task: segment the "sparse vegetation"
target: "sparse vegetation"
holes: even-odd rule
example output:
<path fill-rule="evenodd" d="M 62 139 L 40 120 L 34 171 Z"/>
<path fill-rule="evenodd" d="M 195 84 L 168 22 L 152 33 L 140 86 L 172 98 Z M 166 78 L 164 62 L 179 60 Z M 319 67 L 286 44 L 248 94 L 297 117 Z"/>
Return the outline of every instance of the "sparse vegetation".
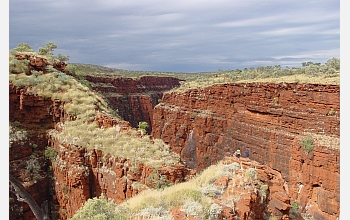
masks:
<path fill-rule="evenodd" d="M 254 68 L 245 68 L 242 70 L 238 69 L 234 70 L 223 70 L 216 72 L 198 73 L 178 76 L 180 78 L 185 80 L 179 88 L 176 88 L 168 92 L 180 92 L 188 89 L 201 88 L 213 85 L 214 84 L 230 83 L 267 82 L 279 83 L 283 82 L 294 83 L 327 84 L 331 84 L 340 85 L 340 59 L 336 58 L 332 58 L 324 64 L 309 62 L 302 64 L 301 68 L 293 67 L 287 67 L 283 68 L 278 65 L 265 67 L 261 66 Z M 244 89 L 243 87 L 240 94 L 244 94 Z"/>
<path fill-rule="evenodd" d="M 168 187 L 174 184 L 172 182 L 168 180 L 166 175 L 160 175 L 156 173 L 153 174 L 149 175 L 147 178 L 147 185 L 153 188 L 160 189 L 165 189 L 163 188 Z"/>
<path fill-rule="evenodd" d="M 105 153 L 109 153 L 113 156 L 123 157 L 131 160 L 133 165 L 140 163 L 144 163 L 149 166 L 154 167 L 159 167 L 162 165 L 172 165 L 179 162 L 179 155 L 171 152 L 168 146 L 164 144 L 161 140 L 156 140 L 151 144 L 150 138 L 146 136 L 139 138 L 135 130 L 119 132 L 120 128 L 118 125 L 110 128 L 100 128 L 93 122 L 95 117 L 98 112 L 104 112 L 109 115 L 114 116 L 117 121 L 121 120 L 119 115 L 116 115 L 117 112 L 109 108 L 107 103 L 100 94 L 92 92 L 89 87 L 83 85 L 72 76 L 65 74 L 54 69 L 44 74 L 41 72 L 33 72 L 36 74 L 27 75 L 23 73 L 10 74 L 9 81 L 18 87 L 26 89 L 28 93 L 35 94 L 51 100 L 58 100 L 65 102 L 64 109 L 72 118 L 63 123 L 59 123 L 63 131 L 51 130 L 49 133 L 52 138 L 59 139 L 61 143 L 71 144 L 85 147 L 89 149 L 95 148 L 100 149 Z M 41 51 L 42 56 L 52 56 L 52 51 L 56 48 L 55 45 L 50 44 L 45 46 Z M 141 122 L 140 127 L 144 132 L 149 125 L 145 122 Z M 14 52 L 19 53 L 15 49 Z"/>
<path fill-rule="evenodd" d="M 240 168 L 239 163 L 225 164 L 219 163 L 209 167 L 195 177 L 188 181 L 187 182 L 179 183 L 170 187 L 162 189 L 150 189 L 146 190 L 116 206 L 116 212 L 127 218 L 139 216 L 159 218 L 168 218 L 168 211 L 173 208 L 178 207 L 183 211 L 190 215 L 203 219 L 216 219 L 215 217 L 221 213 L 221 207 L 214 203 L 213 198 L 222 193 L 222 189 L 212 184 L 220 177 L 228 175 L 232 177 L 234 175 L 234 171 Z M 249 173 L 252 171 L 245 171 Z"/>
<path fill-rule="evenodd" d="M 314 141 L 312 136 L 310 135 L 306 135 L 308 136 L 304 137 L 300 143 L 300 146 L 304 149 L 305 149 L 307 153 L 311 152 L 313 150 L 314 146 Z"/>
<path fill-rule="evenodd" d="M 235 170 L 241 169 L 239 163 L 225 164 L 220 162 L 217 164 L 209 167 L 193 178 L 186 182 L 179 183 L 163 189 L 148 189 L 141 192 L 137 195 L 124 201 L 123 203 L 116 205 L 115 212 L 124 219 L 128 219 L 134 217 L 140 217 L 156 219 L 167 219 L 172 217 L 169 214 L 169 210 L 176 207 L 190 215 L 191 215 L 199 219 L 215 219 L 222 211 L 221 207 L 215 203 L 213 199 L 222 194 L 223 189 L 213 183 L 219 178 L 223 176 L 228 176 L 232 178 L 235 174 Z M 83 212 L 92 213 L 91 207 L 87 207 L 83 206 L 78 212 L 80 216 L 87 216 Z M 242 171 L 254 176 L 256 172 L 254 168 L 248 168 Z M 231 204 L 234 201 L 239 201 L 240 198 L 232 198 Z M 264 192 L 266 193 L 268 189 L 263 188 Z M 80 219 L 75 216 L 71 219 Z M 228 205 L 234 208 L 234 204 Z M 98 200 L 96 197 L 94 200 Z"/>
<path fill-rule="evenodd" d="M 93 75 L 114 76 L 124 76 L 134 78 L 139 78 L 143 76 L 171 76 L 181 79 L 180 86 L 168 92 L 180 92 L 190 89 L 207 87 L 216 84 L 228 83 L 265 82 L 272 82 L 276 83 L 285 82 L 293 83 L 330 84 L 340 85 L 340 59 L 336 58 L 330 58 L 325 64 L 309 62 L 305 62 L 301 64 L 301 67 L 287 67 L 283 68 L 279 65 L 271 66 L 263 66 L 240 69 L 232 70 L 220 70 L 216 72 L 181 73 L 167 72 L 143 71 L 130 71 L 99 66 L 95 65 L 81 64 L 68 64 L 67 69 L 74 69 L 74 76 Z M 244 89 L 242 89 L 242 94 L 244 94 Z"/>
<path fill-rule="evenodd" d="M 299 211 L 299 203 L 298 201 L 294 201 L 291 205 L 291 209 L 289 211 L 289 217 L 293 219 L 299 216 L 300 216 Z"/>
<path fill-rule="evenodd" d="M 331 108 L 329 112 L 328 111 L 328 115 L 335 115 L 335 111 L 334 108 Z"/>

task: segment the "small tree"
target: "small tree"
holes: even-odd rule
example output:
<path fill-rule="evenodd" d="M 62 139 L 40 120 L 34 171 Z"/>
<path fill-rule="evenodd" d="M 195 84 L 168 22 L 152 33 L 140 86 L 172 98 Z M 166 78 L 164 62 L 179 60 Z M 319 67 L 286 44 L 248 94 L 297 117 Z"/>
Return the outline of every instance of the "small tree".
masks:
<path fill-rule="evenodd" d="M 38 52 L 39 55 L 44 55 L 53 56 L 53 52 L 55 48 L 56 49 L 57 48 L 56 44 L 55 44 L 51 42 L 47 43 L 43 46 L 45 47 L 39 47 Z"/>
<path fill-rule="evenodd" d="M 337 71 L 341 70 L 340 69 L 340 59 L 334 57 L 330 59 L 325 63 L 325 65 L 334 69 Z"/>
<path fill-rule="evenodd" d="M 23 42 L 21 43 L 20 43 L 16 46 L 18 47 L 13 48 L 14 51 L 21 52 L 34 52 L 34 50 L 30 47 L 28 43 Z"/>
<path fill-rule="evenodd" d="M 62 62 L 65 62 L 69 60 L 69 56 L 67 55 L 58 54 L 56 58 L 57 59 Z"/>
<path fill-rule="evenodd" d="M 148 132 L 147 131 L 147 129 L 149 126 L 147 122 L 141 121 L 143 122 L 139 122 L 138 126 L 138 130 L 140 130 L 144 133 Z"/>

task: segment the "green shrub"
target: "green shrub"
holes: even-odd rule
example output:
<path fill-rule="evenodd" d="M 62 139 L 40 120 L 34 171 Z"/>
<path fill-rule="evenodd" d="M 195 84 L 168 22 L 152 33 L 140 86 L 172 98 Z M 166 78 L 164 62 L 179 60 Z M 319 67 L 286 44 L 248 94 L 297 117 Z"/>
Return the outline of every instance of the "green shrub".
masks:
<path fill-rule="evenodd" d="M 311 135 L 307 135 L 309 136 L 304 137 L 302 141 L 300 142 L 300 146 L 307 151 L 307 153 L 311 152 L 312 151 L 314 147 L 314 143 L 313 138 Z"/>
<path fill-rule="evenodd" d="M 199 217 L 205 215 L 203 206 L 199 203 L 195 201 L 188 201 L 190 202 L 186 202 L 181 208 L 181 211 L 185 212 L 187 215 L 191 215 L 195 217 L 197 219 L 202 219 Z"/>
<path fill-rule="evenodd" d="M 249 167 L 251 168 L 246 169 L 246 170 L 245 174 L 247 178 L 253 179 L 257 179 L 257 172 L 255 168 Z"/>
<path fill-rule="evenodd" d="M 210 184 L 200 189 L 201 193 L 206 196 L 208 197 L 215 198 L 216 198 L 222 195 L 222 190 L 218 189 L 215 184 Z"/>
<path fill-rule="evenodd" d="M 24 140 L 27 140 L 27 131 L 19 129 L 18 126 L 20 125 L 19 121 L 18 123 L 16 123 L 17 121 L 13 123 L 10 123 L 9 130 L 9 146 L 10 148 L 13 143 L 13 142 L 17 142 L 21 141 L 21 145 L 23 143 L 24 145 Z"/>
<path fill-rule="evenodd" d="M 39 173 L 40 169 L 41 169 L 40 164 L 37 158 L 36 157 L 32 155 L 28 161 L 27 162 L 26 170 L 26 174 L 30 175 L 32 180 L 35 182 L 41 177 Z"/>
<path fill-rule="evenodd" d="M 92 199 L 88 199 L 86 202 L 76 213 L 70 220 L 104 220 L 127 219 L 126 217 L 122 215 L 115 212 L 115 208 L 116 206 L 113 202 L 109 201 L 103 196 L 102 196 L 98 198 L 96 197 Z"/>
<path fill-rule="evenodd" d="M 165 189 L 163 188 L 168 187 L 174 184 L 172 182 L 168 180 L 166 175 L 160 175 L 156 173 L 153 174 L 149 175 L 147 178 L 147 184 L 148 186 L 153 188 L 153 187 L 157 189 Z"/>
<path fill-rule="evenodd" d="M 45 151 L 44 153 L 46 158 L 52 161 L 53 161 L 55 160 L 58 153 L 57 152 L 54 148 L 48 146 L 45 150 Z"/>
<path fill-rule="evenodd" d="M 149 126 L 147 122 L 141 121 L 143 122 L 139 122 L 138 127 L 139 131 L 140 130 L 144 133 L 148 132 L 147 131 L 147 129 Z"/>
<path fill-rule="evenodd" d="M 218 219 L 219 215 L 219 213 L 220 215 L 222 211 L 222 207 L 215 203 L 211 204 L 209 212 L 210 218 L 208 219 Z"/>
<path fill-rule="evenodd" d="M 244 88 L 241 89 L 241 94 L 244 94 Z"/>
<path fill-rule="evenodd" d="M 150 206 L 141 210 L 140 211 L 140 212 L 133 216 L 137 217 L 137 219 L 165 219 L 163 220 L 169 219 L 173 219 L 169 212 L 162 207 L 155 208 L 152 206 Z"/>
<path fill-rule="evenodd" d="M 29 74 L 29 67 L 28 69 L 29 60 L 23 60 L 11 59 L 9 63 L 9 72 L 12 73 L 18 74 L 21 73 Z"/>
<path fill-rule="evenodd" d="M 298 211 L 299 207 L 299 205 L 298 201 L 294 201 L 291 205 L 291 209 L 289 211 L 289 217 L 293 219 L 300 215 Z"/>

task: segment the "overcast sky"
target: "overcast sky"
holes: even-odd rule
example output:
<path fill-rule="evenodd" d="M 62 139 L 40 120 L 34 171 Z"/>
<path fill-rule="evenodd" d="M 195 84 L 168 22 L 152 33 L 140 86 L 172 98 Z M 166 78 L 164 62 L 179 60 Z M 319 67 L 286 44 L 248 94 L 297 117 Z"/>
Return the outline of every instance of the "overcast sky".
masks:
<path fill-rule="evenodd" d="M 85 63 L 130 70 L 190 72 L 212 71 L 273 65 L 301 67 L 301 62 L 308 61 L 324 63 L 332 57 L 340 58 L 340 0 L 308 0 L 304 1 L 286 0 L 217 0 L 213 1 L 199 0 L 149 0 L 137 1 L 101 0 L 97 1 L 83 0 L 9 0 L 9 49 L 16 47 L 20 42 L 26 42 L 36 51 L 47 42 L 53 42 L 58 46 L 53 54 L 64 54 L 70 56 L 69 63 Z"/>

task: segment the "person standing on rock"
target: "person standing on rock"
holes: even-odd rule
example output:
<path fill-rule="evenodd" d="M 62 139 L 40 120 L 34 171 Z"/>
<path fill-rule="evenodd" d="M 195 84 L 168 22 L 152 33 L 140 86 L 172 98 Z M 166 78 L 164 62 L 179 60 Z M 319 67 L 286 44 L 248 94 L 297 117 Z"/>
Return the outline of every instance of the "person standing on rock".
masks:
<path fill-rule="evenodd" d="M 247 150 L 245 150 L 245 157 L 248 158 L 249 156 L 249 151 Z"/>
<path fill-rule="evenodd" d="M 237 149 L 235 154 L 237 155 L 235 156 L 239 159 L 240 158 L 240 154 L 241 154 L 239 149 Z"/>

